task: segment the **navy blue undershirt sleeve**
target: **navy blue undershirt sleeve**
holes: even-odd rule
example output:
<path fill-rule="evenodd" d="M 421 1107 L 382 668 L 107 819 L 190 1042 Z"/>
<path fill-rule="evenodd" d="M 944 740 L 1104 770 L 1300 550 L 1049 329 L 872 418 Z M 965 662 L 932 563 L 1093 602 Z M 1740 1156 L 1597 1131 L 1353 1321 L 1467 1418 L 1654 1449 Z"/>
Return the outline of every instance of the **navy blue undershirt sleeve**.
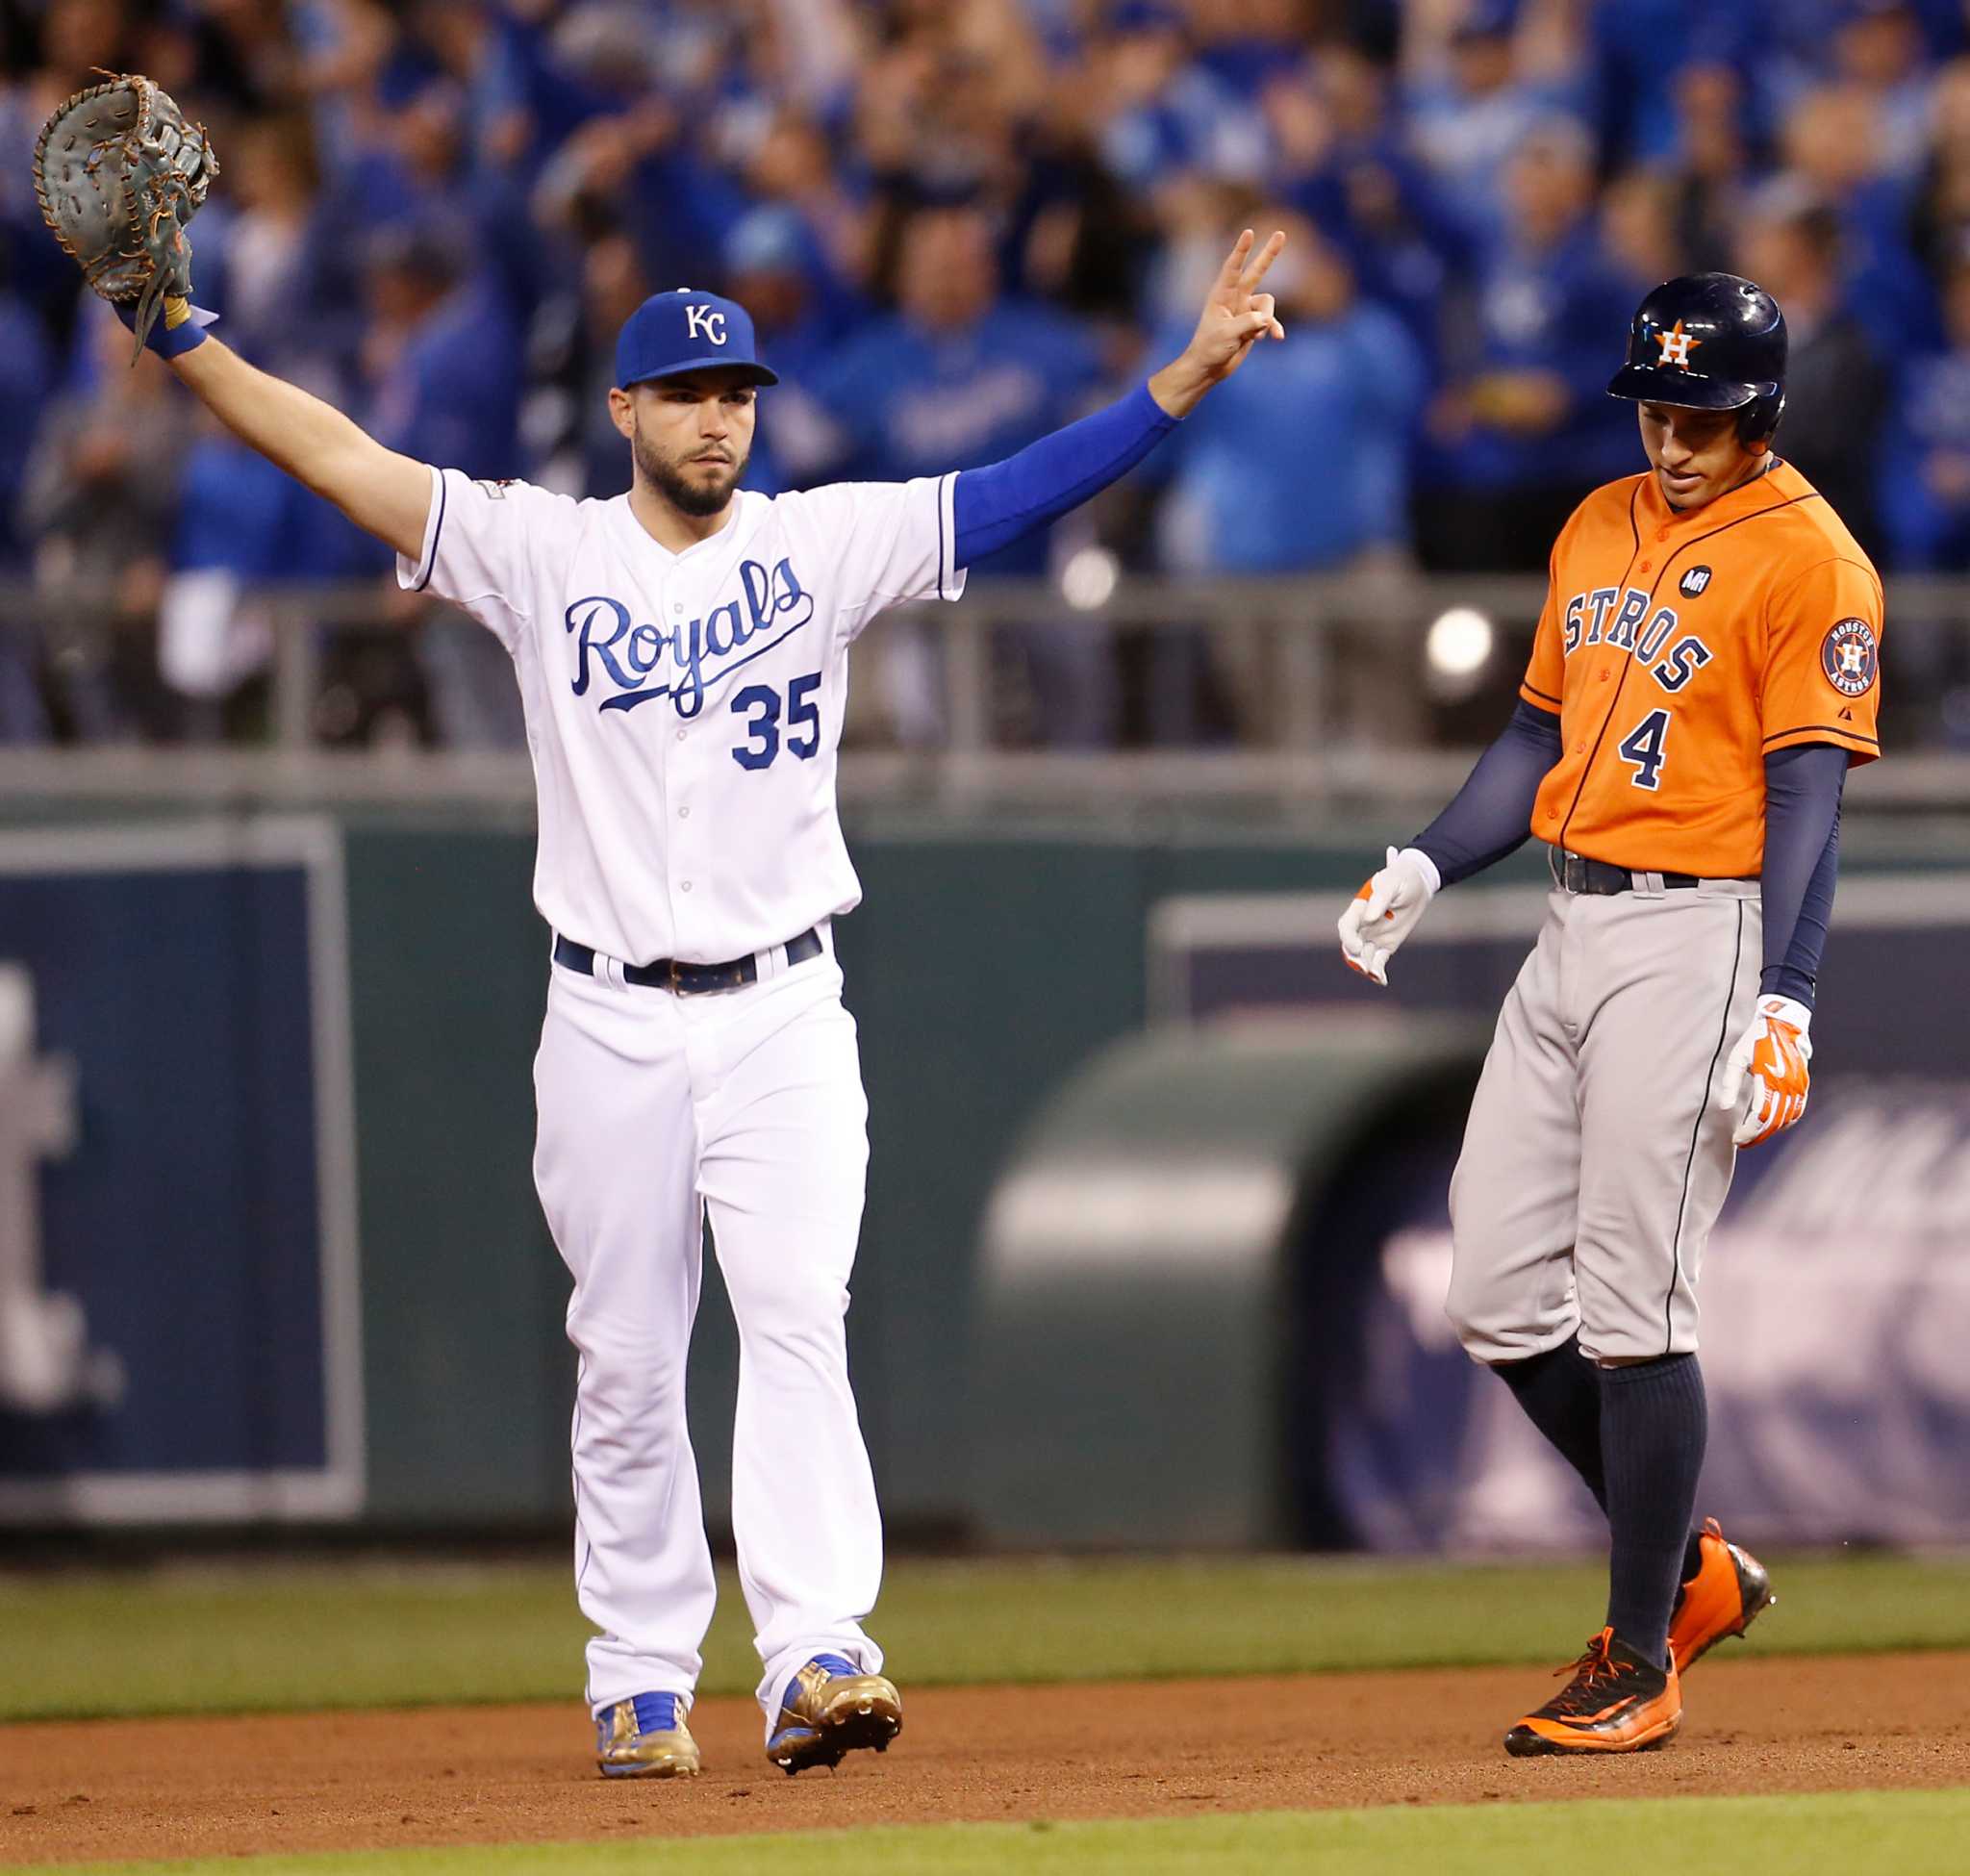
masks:
<path fill-rule="evenodd" d="M 1001 462 L 958 473 L 953 494 L 954 567 L 967 568 L 1072 510 L 1126 473 L 1178 422 L 1160 408 L 1145 384 L 1121 400 L 1043 438 Z"/>
<path fill-rule="evenodd" d="M 1560 718 L 1521 699 L 1502 735 L 1483 752 L 1461 789 L 1445 809 L 1412 843 L 1436 864 L 1445 886 L 1470 876 L 1509 855 L 1529 837 L 1532 812 L 1540 784 L 1562 756 Z"/>
<path fill-rule="evenodd" d="M 1821 955 L 1831 918 L 1837 870 L 1841 798 L 1851 752 L 1830 745 L 1804 745 L 1777 752 L 1765 758 L 1766 825 L 1761 879 L 1763 944 L 1760 994 L 1785 996 L 1812 1007 Z"/>

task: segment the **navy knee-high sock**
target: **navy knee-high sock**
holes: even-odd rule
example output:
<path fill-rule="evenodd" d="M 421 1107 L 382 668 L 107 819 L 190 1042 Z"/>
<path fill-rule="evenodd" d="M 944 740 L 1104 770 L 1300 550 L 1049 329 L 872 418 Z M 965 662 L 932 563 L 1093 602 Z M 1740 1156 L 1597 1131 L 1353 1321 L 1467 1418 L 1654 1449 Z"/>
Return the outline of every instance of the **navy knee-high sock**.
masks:
<path fill-rule="evenodd" d="M 1577 1472 L 1604 1512 L 1607 1507 L 1603 1450 L 1602 1370 L 1580 1355 L 1577 1335 L 1557 1347 L 1522 1360 L 1495 1365 L 1495 1372 L 1504 1381 L 1533 1424 Z M 1698 1534 L 1692 1531 L 1686 1536 L 1679 1582 L 1694 1576 L 1701 1562 Z"/>
<path fill-rule="evenodd" d="M 1606 1504 L 1602 1448 L 1602 1397 L 1598 1367 L 1581 1356 L 1577 1335 L 1558 1346 L 1528 1358 L 1495 1366 L 1535 1426 L 1578 1473 L 1604 1511 Z"/>
<path fill-rule="evenodd" d="M 1694 1354 L 1600 1369 L 1602 1461 L 1611 1541 L 1608 1623 L 1628 1645 L 1651 1660 L 1666 1662 L 1668 1627 L 1684 1562 L 1707 1431 L 1706 1403 L 1700 1366 Z"/>

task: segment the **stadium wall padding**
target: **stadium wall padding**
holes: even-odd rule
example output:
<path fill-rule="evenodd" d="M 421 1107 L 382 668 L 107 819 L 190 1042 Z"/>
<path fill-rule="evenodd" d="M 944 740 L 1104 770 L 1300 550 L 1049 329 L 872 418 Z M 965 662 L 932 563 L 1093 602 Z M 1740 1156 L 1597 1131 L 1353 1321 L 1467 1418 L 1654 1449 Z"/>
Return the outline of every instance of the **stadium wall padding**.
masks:
<path fill-rule="evenodd" d="M 849 1334 L 858 1398 L 891 1525 L 915 1534 L 976 1532 L 978 1426 L 972 1384 L 981 1238 L 990 1195 L 1047 1102 L 1107 1049 L 1142 1032 L 1149 993 L 1147 930 L 1152 907 L 1174 894 L 1309 892 L 1338 907 L 1392 830 L 1380 824 L 1245 825 L 1159 815 L 1017 823 L 892 811 L 847 818 L 867 900 L 837 931 L 871 1104 L 872 1166 Z M 532 1063 L 546 983 L 548 935 L 529 903 L 532 830 L 511 809 L 369 809 L 307 811 L 339 844 L 346 911 L 366 1432 L 363 1516 L 380 1527 L 551 1528 L 568 1517 L 567 1436 L 573 1363 L 561 1331 L 568 1288 L 532 1191 Z M 737 1338 L 710 1259 L 693 1370 L 692 1425 L 714 1523 L 725 1516 Z M 63 826 L 139 830 L 181 820 L 154 802 L 69 804 L 21 800 L 6 818 L 57 841 Z M 1911 836 L 1873 833 L 1856 819 L 1844 841 L 1848 868 L 1963 865 L 1962 832 L 1921 854 Z M 195 820 L 248 836 L 264 818 L 244 804 Z M 1122 1259 L 1112 1275 L 1117 1312 L 1139 1286 Z M 1525 883 L 1541 876 L 1535 851 L 1502 870 Z"/>
<path fill-rule="evenodd" d="M 1294 1409 L 1307 1345 L 1302 1317 L 1356 1319 L 1351 1239 L 1307 1253 L 1303 1229 L 1366 1136 L 1446 1089 L 1467 1103 L 1489 1033 L 1478 1020 L 1358 1015 L 1310 1026 L 1269 1022 L 1152 1031 L 1110 1044 L 1047 1102 L 1028 1125 L 987 1211 L 976 1294 L 971 1505 L 977 1537 L 1000 1548 L 1280 1548 L 1305 1541 L 1293 1482 L 1311 1430 Z"/>
<path fill-rule="evenodd" d="M 1207 845 L 1014 830 L 973 837 L 850 827 L 866 901 L 837 932 L 872 1108 L 870 1193 L 850 1316 L 851 1360 L 866 1432 L 891 1520 L 931 1532 L 970 1526 L 967 1393 L 978 1227 L 989 1193 L 1033 1106 L 1100 1047 L 1140 1028 L 1145 1001 L 1148 907 L 1172 891 L 1351 888 L 1355 863 L 1264 842 Z M 368 1515 L 380 1523 L 526 1523 L 561 1517 L 569 1506 L 566 1442 L 573 1366 L 560 1329 L 568 1287 L 531 1190 L 532 1059 L 544 995 L 547 938 L 527 899 L 531 838 L 509 830 L 355 824 L 347 832 L 368 1428 Z M 729 1489 L 729 1426 L 738 1351 L 711 1256 L 693 1362 L 692 1421 L 711 1518 L 721 1519 Z"/>

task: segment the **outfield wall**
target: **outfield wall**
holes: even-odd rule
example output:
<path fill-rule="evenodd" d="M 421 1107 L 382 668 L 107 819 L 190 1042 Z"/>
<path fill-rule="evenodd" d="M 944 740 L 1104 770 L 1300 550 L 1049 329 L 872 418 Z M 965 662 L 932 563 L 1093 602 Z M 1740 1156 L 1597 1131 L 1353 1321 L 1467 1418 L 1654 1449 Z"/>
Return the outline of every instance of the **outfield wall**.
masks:
<path fill-rule="evenodd" d="M 559 1329 L 568 1287 L 531 1193 L 531 1061 L 544 989 L 546 934 L 528 905 L 531 833 L 511 811 L 290 810 L 171 816 L 150 802 L 36 817 L 41 831 L 0 838 L 0 959 L 22 961 L 36 1025 L 19 1056 L 46 1127 L 13 1148 L 40 1199 L 33 1270 L 0 1273 L 0 1519 L 357 1517 L 384 1525 L 532 1526 L 565 1518 L 570 1361 Z M 1164 902 L 1306 891 L 1325 918 L 1396 827 L 1209 824 L 1176 817 L 981 825 L 889 813 L 850 818 L 868 901 L 838 932 L 871 1094 L 873 1159 L 850 1343 L 866 1428 L 892 1519 L 920 1529 L 974 1527 L 974 1264 L 989 1196 L 1035 1106 L 1103 1047 L 1141 1029 L 1152 1000 L 1150 929 Z M 714 1277 L 700 1322 L 694 1412 L 713 1514 L 724 1500 L 734 1341 Z M 1850 867 L 1937 867 L 1968 858 L 1958 830 L 1856 823 L 1846 840 Z M 1933 1010 L 1908 1009 L 1911 1032 L 1937 1036 Z M 47 1085 L 73 1077 L 67 1107 Z M 1523 855 L 1507 876 L 1537 878 Z"/>

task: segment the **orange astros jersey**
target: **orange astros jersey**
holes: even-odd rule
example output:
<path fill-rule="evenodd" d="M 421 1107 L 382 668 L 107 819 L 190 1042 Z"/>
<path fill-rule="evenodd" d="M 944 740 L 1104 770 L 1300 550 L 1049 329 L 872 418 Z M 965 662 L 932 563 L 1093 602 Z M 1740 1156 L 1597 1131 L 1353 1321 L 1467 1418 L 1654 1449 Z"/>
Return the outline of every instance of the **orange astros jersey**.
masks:
<path fill-rule="evenodd" d="M 1522 697 L 1561 719 L 1562 754 L 1536 796 L 1531 833 L 1550 844 L 1633 871 L 1677 872 L 1715 877 L 1758 875 L 1763 864 L 1766 755 L 1788 747 L 1822 742 L 1847 748 L 1856 764 L 1876 758 L 1883 595 L 1876 570 L 1822 495 L 1782 461 L 1762 476 L 1689 514 L 1670 508 L 1653 472 L 1608 484 L 1590 494 L 1560 532 Z"/>

